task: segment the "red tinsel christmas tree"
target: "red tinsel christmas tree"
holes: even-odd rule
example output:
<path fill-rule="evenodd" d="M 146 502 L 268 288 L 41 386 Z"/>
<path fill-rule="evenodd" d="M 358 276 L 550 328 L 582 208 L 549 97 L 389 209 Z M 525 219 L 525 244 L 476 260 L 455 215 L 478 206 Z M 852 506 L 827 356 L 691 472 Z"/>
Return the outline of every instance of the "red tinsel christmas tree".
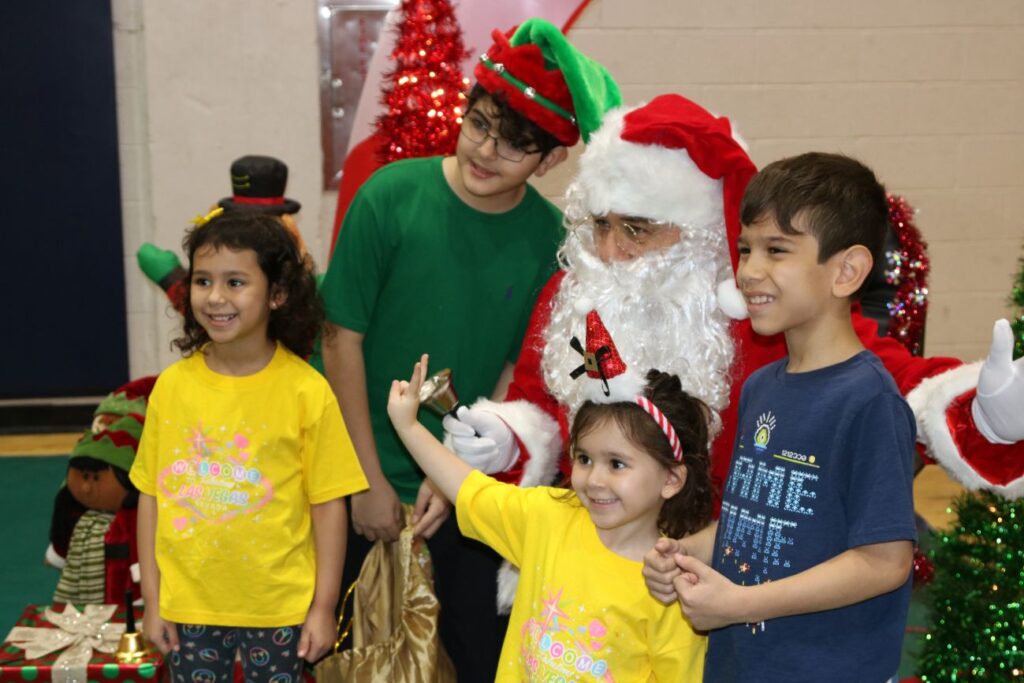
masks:
<path fill-rule="evenodd" d="M 383 139 L 381 154 L 386 163 L 405 158 L 454 153 L 462 117 L 468 80 L 463 78 L 460 64 L 467 54 L 463 44 L 461 31 L 449 0 L 403 0 L 401 5 L 403 16 L 392 57 L 396 66 L 388 75 L 382 98 L 386 111 L 376 121 L 377 134 Z"/>
<path fill-rule="evenodd" d="M 902 343 L 913 354 L 920 355 L 923 342 L 928 296 L 927 279 L 930 268 L 926 244 L 913 221 L 914 210 L 903 197 L 889 194 L 888 198 L 890 223 L 897 236 L 899 248 L 886 254 L 887 268 L 885 273 L 887 282 L 897 287 L 897 293 L 892 302 L 887 305 L 892 319 L 888 334 Z"/>

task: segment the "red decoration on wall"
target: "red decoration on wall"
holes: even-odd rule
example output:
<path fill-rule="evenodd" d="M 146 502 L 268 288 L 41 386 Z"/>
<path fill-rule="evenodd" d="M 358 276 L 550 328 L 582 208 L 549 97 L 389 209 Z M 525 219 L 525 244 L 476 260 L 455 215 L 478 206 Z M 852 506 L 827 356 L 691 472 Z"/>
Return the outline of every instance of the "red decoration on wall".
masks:
<path fill-rule="evenodd" d="M 455 149 L 469 82 L 463 76 L 460 65 L 467 53 L 463 44 L 461 30 L 449 0 L 403 0 L 399 34 L 391 56 L 396 66 L 386 77 L 390 85 L 384 88 L 382 98 L 385 111 L 376 121 L 377 135 L 382 138 L 381 156 L 386 163 L 405 158 L 452 154 Z"/>
<path fill-rule="evenodd" d="M 897 287 L 897 293 L 894 299 L 888 306 L 891 322 L 888 334 L 903 344 L 912 354 L 921 355 L 928 301 L 927 277 L 930 270 L 930 265 L 926 250 L 927 246 L 913 220 L 915 211 L 902 196 L 888 194 L 890 223 L 897 236 L 899 248 L 886 253 L 887 267 L 885 274 L 887 282 Z"/>

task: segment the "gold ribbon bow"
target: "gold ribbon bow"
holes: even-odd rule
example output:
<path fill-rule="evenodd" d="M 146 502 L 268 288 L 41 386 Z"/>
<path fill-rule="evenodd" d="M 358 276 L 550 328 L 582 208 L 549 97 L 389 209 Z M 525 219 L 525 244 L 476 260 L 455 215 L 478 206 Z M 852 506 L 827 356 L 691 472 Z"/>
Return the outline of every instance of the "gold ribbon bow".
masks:
<path fill-rule="evenodd" d="M 199 228 L 203 226 L 213 219 L 221 215 L 224 211 L 223 207 L 217 207 L 210 211 L 205 216 L 197 214 L 191 221 L 196 228 Z"/>
<path fill-rule="evenodd" d="M 108 623 L 116 610 L 117 605 L 87 605 L 84 612 L 79 612 L 72 604 L 67 604 L 62 614 L 48 607 L 45 612 L 46 619 L 58 628 L 14 627 L 6 640 L 16 647 L 25 650 L 26 659 L 34 660 L 59 650 L 64 649 L 52 667 L 52 683 L 87 683 L 87 665 L 93 656 L 94 650 L 106 653 L 116 652 L 121 634 L 125 631 L 125 623 Z"/>

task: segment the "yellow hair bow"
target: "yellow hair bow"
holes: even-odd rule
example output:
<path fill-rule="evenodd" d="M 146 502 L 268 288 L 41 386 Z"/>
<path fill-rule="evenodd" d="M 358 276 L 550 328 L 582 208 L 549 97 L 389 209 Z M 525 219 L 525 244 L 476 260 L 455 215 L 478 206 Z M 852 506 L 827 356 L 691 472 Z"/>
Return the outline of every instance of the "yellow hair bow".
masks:
<path fill-rule="evenodd" d="M 195 227 L 199 228 L 203 226 L 213 219 L 221 215 L 224 211 L 223 207 L 218 207 L 208 212 L 205 216 L 197 214 L 195 218 L 191 221 Z"/>

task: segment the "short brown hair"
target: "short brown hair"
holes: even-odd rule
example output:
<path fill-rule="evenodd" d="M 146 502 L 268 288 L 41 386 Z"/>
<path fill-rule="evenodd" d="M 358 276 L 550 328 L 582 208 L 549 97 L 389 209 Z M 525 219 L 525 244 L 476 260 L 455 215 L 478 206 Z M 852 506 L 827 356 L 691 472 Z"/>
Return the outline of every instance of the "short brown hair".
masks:
<path fill-rule="evenodd" d="M 822 263 L 835 254 L 855 245 L 862 245 L 870 251 L 876 265 L 881 260 L 884 241 L 889 228 L 888 205 L 885 189 L 870 168 L 853 158 L 838 154 L 811 152 L 773 162 L 760 171 L 747 186 L 740 208 L 741 224 L 751 225 L 773 217 L 781 231 L 790 235 L 803 232 L 793 227 L 793 220 L 801 218 L 807 233 L 815 237 L 819 245 L 818 262 Z"/>

